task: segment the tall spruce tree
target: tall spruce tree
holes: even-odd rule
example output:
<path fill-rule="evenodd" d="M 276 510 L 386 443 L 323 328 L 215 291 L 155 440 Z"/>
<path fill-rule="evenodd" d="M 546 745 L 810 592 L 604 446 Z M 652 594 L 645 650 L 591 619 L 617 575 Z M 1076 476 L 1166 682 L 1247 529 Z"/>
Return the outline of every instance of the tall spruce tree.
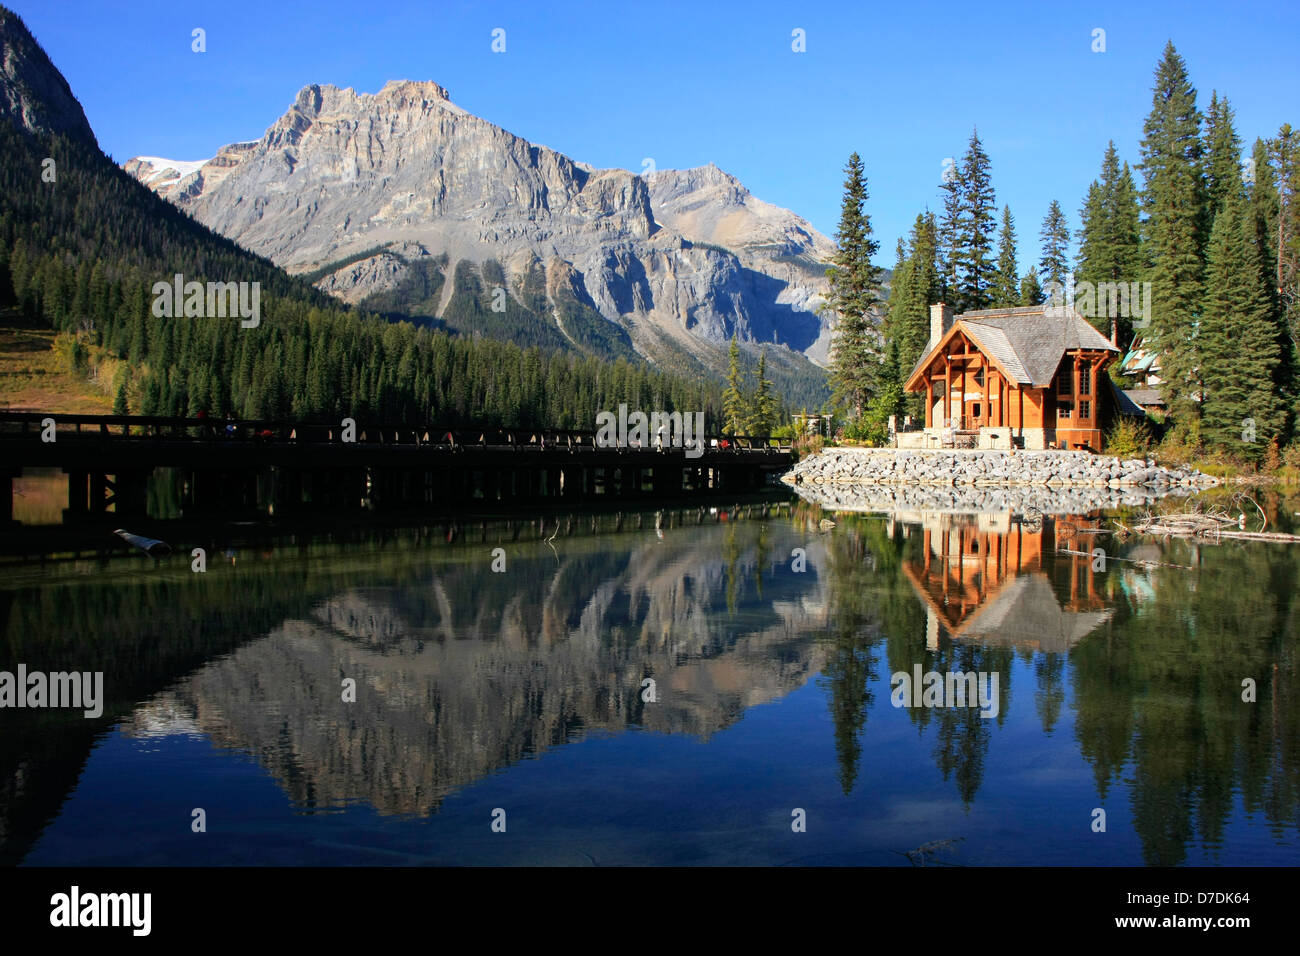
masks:
<path fill-rule="evenodd" d="M 755 388 L 750 401 L 750 415 L 748 423 L 748 434 L 758 436 L 766 436 L 770 435 L 776 423 L 777 411 L 777 403 L 772 391 L 772 383 L 766 376 L 766 347 L 764 346 L 760 351 L 757 367 Z"/>
<path fill-rule="evenodd" d="M 992 293 L 992 306 L 996 308 L 1008 308 L 1018 306 L 1020 302 L 1019 277 L 1017 263 L 1017 246 L 1014 227 L 1014 220 L 1009 206 L 1004 206 L 998 242 L 997 272 Z"/>
<path fill-rule="evenodd" d="M 961 166 L 953 163 L 945 166 L 941 183 L 942 203 L 942 212 L 937 224 L 936 266 L 939 280 L 938 293 L 939 301 L 954 305 L 959 299 L 959 281 L 957 259 L 960 245 L 961 219 L 964 206 L 965 185 L 963 179 Z"/>
<path fill-rule="evenodd" d="M 1045 290 L 1060 289 L 1060 295 L 1064 296 L 1069 272 L 1069 254 L 1070 232 L 1066 218 L 1057 200 L 1052 200 L 1040 230 L 1041 254 L 1039 265 L 1039 273 Z"/>
<path fill-rule="evenodd" d="M 973 131 L 963 160 L 961 176 L 962 192 L 957 234 L 957 246 L 952 256 L 958 283 L 955 297 L 961 312 L 988 308 L 997 276 L 997 266 L 993 254 L 994 234 L 996 229 L 995 198 L 991 181 L 990 162 L 976 131 Z"/>
<path fill-rule="evenodd" d="M 726 387 L 722 394 L 724 430 L 731 434 L 739 434 L 743 429 L 745 418 L 745 402 L 742 390 L 742 373 L 740 367 L 740 352 L 737 335 L 733 332 L 728 354 L 728 371 L 726 377 Z"/>
<path fill-rule="evenodd" d="M 1190 80 L 1183 60 L 1170 41 L 1155 72 L 1152 108 L 1145 121 L 1139 168 L 1145 177 L 1141 200 L 1146 213 L 1144 243 L 1151 294 L 1151 325 L 1145 336 L 1159 350 L 1165 402 L 1174 418 L 1192 424 L 1198 415 L 1195 340 L 1203 287 L 1203 261 L 1206 194 L 1202 168 L 1201 115 L 1196 105 L 1196 91 Z"/>
<path fill-rule="evenodd" d="M 1297 331 L 1288 320 L 1285 297 L 1278 281 L 1277 227 L 1282 208 L 1282 199 L 1268 141 L 1256 138 L 1244 180 L 1246 197 L 1246 215 L 1249 226 L 1253 232 L 1263 274 L 1263 281 L 1269 295 L 1281 355 L 1278 376 L 1279 389 L 1286 399 L 1290 416 L 1289 431 L 1293 433 L 1300 410 L 1300 344 L 1297 340 Z"/>
<path fill-rule="evenodd" d="M 902 319 L 910 303 L 911 294 L 911 265 L 908 258 L 906 242 L 901 236 L 896 242 L 896 257 L 892 272 L 886 317 L 882 326 L 882 330 L 887 346 L 896 340 L 901 328 Z"/>
<path fill-rule="evenodd" d="M 859 417 L 865 404 L 874 392 L 879 374 L 882 348 L 875 315 L 881 287 L 881 270 L 871 262 L 879 244 L 873 239 L 870 219 L 865 209 L 868 192 L 863 163 L 855 151 L 846 164 L 841 216 L 836 235 L 837 251 L 826 274 L 830 285 L 826 306 L 837 315 L 831 350 L 832 403 L 855 419 Z"/>
<path fill-rule="evenodd" d="M 1230 195 L 1241 186 L 1241 156 L 1242 144 L 1234 124 L 1234 113 L 1226 97 L 1220 99 L 1216 91 L 1212 91 L 1212 98 L 1205 117 L 1205 124 L 1203 152 L 1207 203 L 1207 221 L 1210 225 Z"/>
<path fill-rule="evenodd" d="M 1277 135 L 1270 140 L 1268 149 L 1276 185 L 1278 208 L 1271 232 L 1274 261 L 1274 286 L 1280 299 L 1292 340 L 1300 344 L 1300 131 L 1293 130 L 1290 124 L 1283 124 Z"/>
<path fill-rule="evenodd" d="M 1021 279 L 1020 288 L 1020 306 L 1025 307 L 1038 305 L 1043 303 L 1043 291 L 1037 277 L 1037 273 L 1031 268 Z"/>
<path fill-rule="evenodd" d="M 917 216 L 910 234 L 904 268 L 906 275 L 905 291 L 897 302 L 891 302 L 892 343 L 897 349 L 898 384 L 902 385 L 926 349 L 929 339 L 929 307 L 941 300 L 941 285 L 936 261 L 937 227 L 934 214 L 928 211 Z M 905 393 L 903 399 L 901 412 L 916 415 L 923 414 L 924 399 L 912 393 Z"/>
<path fill-rule="evenodd" d="M 916 217 L 909 240 L 909 259 L 914 263 L 912 283 L 915 294 L 915 301 L 919 303 L 922 344 L 928 335 L 928 324 L 929 306 L 943 301 L 941 295 L 941 284 L 938 261 L 938 227 L 934 213 L 928 210 Z"/>
<path fill-rule="evenodd" d="M 1127 162 L 1121 166 L 1115 145 L 1111 140 L 1103 157 L 1101 177 L 1090 185 L 1087 198 L 1081 212 L 1081 227 L 1078 233 L 1079 251 L 1074 279 L 1076 283 L 1090 283 L 1095 289 L 1105 283 L 1130 284 L 1141 281 L 1140 218 L 1136 188 Z M 1112 300 L 1108 299 L 1106 312 L 1087 316 L 1093 325 L 1104 334 L 1110 334 L 1113 325 L 1120 344 L 1127 344 L 1132 338 L 1132 314 L 1137 307 L 1131 296 L 1127 316 L 1117 307 L 1111 315 Z M 1095 302 L 1100 306 L 1104 297 L 1098 292 Z"/>
<path fill-rule="evenodd" d="M 1256 461 L 1269 441 L 1281 434 L 1285 421 L 1285 404 L 1277 384 L 1282 360 L 1275 309 L 1265 277 L 1264 261 L 1239 182 L 1224 192 L 1222 204 L 1211 231 L 1206 278 L 1206 297 L 1199 319 L 1197 350 L 1199 362 L 1201 437 L 1207 443 L 1235 451 Z"/>

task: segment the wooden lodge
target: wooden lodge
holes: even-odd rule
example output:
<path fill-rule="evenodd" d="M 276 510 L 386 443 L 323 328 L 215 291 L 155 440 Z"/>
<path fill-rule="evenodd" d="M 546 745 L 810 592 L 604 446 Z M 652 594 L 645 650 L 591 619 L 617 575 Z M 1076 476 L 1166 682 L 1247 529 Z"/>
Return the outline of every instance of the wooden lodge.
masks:
<path fill-rule="evenodd" d="M 1103 450 L 1103 403 L 1114 398 L 1106 368 L 1119 354 L 1119 349 L 1074 310 L 1048 306 L 974 311 L 955 316 L 946 304 L 931 306 L 931 337 L 926 351 L 904 383 L 907 390 L 926 394 L 925 430 L 898 434 L 899 447 L 947 447 Z"/>

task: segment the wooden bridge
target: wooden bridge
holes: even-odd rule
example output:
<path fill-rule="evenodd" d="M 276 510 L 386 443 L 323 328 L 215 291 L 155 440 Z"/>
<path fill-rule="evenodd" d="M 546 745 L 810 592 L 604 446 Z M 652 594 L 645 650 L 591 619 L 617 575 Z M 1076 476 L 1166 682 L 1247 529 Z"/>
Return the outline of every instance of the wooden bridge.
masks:
<path fill-rule="evenodd" d="M 323 510 L 453 508 L 475 502 L 526 502 L 544 499 L 673 498 L 688 495 L 753 491 L 793 465 L 791 448 L 766 437 L 708 436 L 701 447 L 601 447 L 594 431 L 420 427 L 358 423 L 351 427 L 329 423 L 0 412 L 0 475 L 9 481 L 0 521 L 12 520 L 12 481 L 26 469 L 59 468 L 68 475 L 67 521 L 107 514 L 145 515 L 149 482 L 157 468 L 177 469 L 181 477 L 182 507 L 186 514 L 221 513 L 247 515 Z"/>

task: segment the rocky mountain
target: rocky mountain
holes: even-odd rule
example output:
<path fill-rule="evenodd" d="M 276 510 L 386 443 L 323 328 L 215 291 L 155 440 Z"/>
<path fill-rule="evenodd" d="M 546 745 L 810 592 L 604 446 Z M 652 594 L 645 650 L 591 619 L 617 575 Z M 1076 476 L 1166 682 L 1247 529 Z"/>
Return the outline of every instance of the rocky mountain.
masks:
<path fill-rule="evenodd" d="M 97 141 L 81 106 L 73 94 L 67 81 L 55 67 L 16 14 L 0 5 L 0 109 L 19 128 L 35 134 L 61 134 L 97 146 Z"/>
<path fill-rule="evenodd" d="M 126 162 L 125 170 L 207 226 L 341 298 L 381 312 L 408 315 L 457 329 L 609 356 L 638 354 L 667 367 L 721 369 L 732 332 L 747 344 L 776 343 L 771 358 L 778 374 L 817 380 L 828 350 L 828 322 L 815 313 L 825 291 L 824 262 L 833 252 L 832 243 L 799 216 L 754 198 L 739 181 L 713 166 L 638 174 L 619 169 L 595 169 L 546 147 L 530 143 L 456 106 L 436 82 L 393 81 L 373 95 L 321 84 L 305 87 L 290 108 L 258 141 L 232 144 L 200 164 L 141 157 Z"/>

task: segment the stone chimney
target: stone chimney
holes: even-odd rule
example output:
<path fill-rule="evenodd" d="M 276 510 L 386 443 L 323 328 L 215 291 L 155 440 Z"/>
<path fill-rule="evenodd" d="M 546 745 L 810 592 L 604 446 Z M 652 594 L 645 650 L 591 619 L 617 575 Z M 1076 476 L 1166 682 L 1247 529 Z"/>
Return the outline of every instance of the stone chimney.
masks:
<path fill-rule="evenodd" d="M 932 351 L 947 332 L 951 329 L 954 319 L 951 307 L 942 303 L 930 305 L 930 336 L 927 351 Z"/>

